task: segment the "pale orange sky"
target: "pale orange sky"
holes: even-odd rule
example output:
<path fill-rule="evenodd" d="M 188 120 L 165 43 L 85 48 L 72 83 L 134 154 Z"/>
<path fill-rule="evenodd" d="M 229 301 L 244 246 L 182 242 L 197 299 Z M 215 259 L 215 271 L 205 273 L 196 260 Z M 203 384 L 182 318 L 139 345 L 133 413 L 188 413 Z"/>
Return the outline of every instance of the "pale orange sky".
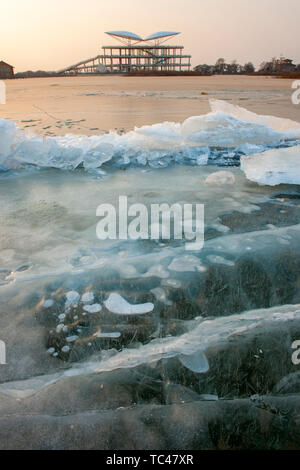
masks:
<path fill-rule="evenodd" d="M 108 0 L 1 0 L 0 59 L 14 65 L 17 71 L 32 70 L 55 70 L 99 54 L 103 45 L 115 42 L 103 33 L 109 30 L 126 30 L 134 32 L 144 37 L 156 31 L 165 30 L 181 31 L 182 35 L 172 40 L 173 43 L 184 44 L 186 53 L 191 53 L 193 66 L 199 63 L 215 63 L 217 58 L 223 57 L 228 61 L 236 59 L 241 63 L 251 60 L 257 65 L 263 61 L 282 54 L 300 63 L 300 0 Z"/>

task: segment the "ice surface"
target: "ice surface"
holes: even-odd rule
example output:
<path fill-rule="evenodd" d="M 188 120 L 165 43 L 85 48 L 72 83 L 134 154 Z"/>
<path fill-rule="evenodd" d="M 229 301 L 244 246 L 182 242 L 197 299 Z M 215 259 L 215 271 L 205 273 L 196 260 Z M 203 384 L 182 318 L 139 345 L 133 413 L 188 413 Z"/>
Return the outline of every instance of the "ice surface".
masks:
<path fill-rule="evenodd" d="M 92 138 L 69 136 L 52 140 L 25 136 L 10 123 L 4 121 L 0 135 L 1 167 L 7 169 L 29 164 L 71 169 L 80 164 L 91 170 L 108 158 L 106 167 L 127 165 L 138 162 L 156 168 L 171 167 L 163 171 L 135 168 L 123 172 L 112 170 L 99 180 L 94 172 L 85 171 L 67 172 L 48 170 L 41 172 L 29 171 L 1 173 L 1 270 L 5 268 L 4 281 L 9 276 L 10 284 L 1 285 L 1 294 L 15 292 L 18 305 L 26 298 L 41 298 L 57 302 L 55 309 L 41 312 L 42 316 L 54 317 L 53 330 L 75 342 L 78 338 L 76 328 L 69 328 L 69 311 L 64 313 L 64 293 L 68 292 L 67 307 L 78 305 L 74 321 L 81 319 L 82 308 L 95 309 L 89 289 L 93 290 L 96 299 L 108 298 L 110 292 L 119 291 L 124 297 L 110 297 L 106 304 L 125 319 L 104 312 L 105 324 L 99 323 L 99 339 L 117 339 L 121 333 L 105 333 L 102 329 L 123 331 L 121 324 L 129 321 L 126 315 L 143 314 L 154 310 L 154 304 L 131 305 L 126 301 L 128 288 L 128 300 L 133 303 L 148 300 L 151 291 L 160 302 L 173 301 L 182 294 L 171 289 L 183 288 L 187 296 L 192 295 L 186 287 L 190 278 L 198 278 L 200 283 L 215 271 L 234 272 L 232 268 L 240 256 L 247 253 L 251 258 L 268 249 L 275 250 L 290 242 L 291 251 L 299 241 L 300 226 L 255 230 L 255 213 L 251 220 L 253 224 L 249 233 L 231 234 L 230 229 L 222 224 L 222 214 L 239 217 L 238 212 L 249 214 L 260 209 L 260 203 L 269 202 L 277 190 L 250 183 L 239 168 L 229 168 L 236 184 L 204 184 L 216 168 L 205 164 L 214 154 L 213 145 L 231 146 L 233 141 L 236 150 L 263 161 L 268 152 L 260 153 L 283 138 L 291 138 L 290 128 L 298 139 L 297 124 L 284 127 L 284 123 L 258 122 L 261 118 L 230 105 L 226 110 L 217 109 L 215 113 L 182 124 L 172 123 L 149 126 L 121 136 L 113 133 Z M 153 339 L 160 312 L 165 306 L 155 301 L 156 307 L 155 314 L 145 320 L 157 322 L 145 340 L 150 343 L 118 351 L 110 350 L 107 356 L 103 350 L 88 360 L 81 360 L 78 364 L 70 363 L 70 370 L 54 378 L 47 375 L 39 379 L 37 388 L 33 382 L 2 384 L 0 390 L 13 396 L 27 397 L 39 388 L 68 375 L 83 374 L 136 366 L 169 358 L 181 358 L 192 371 L 202 370 L 201 353 L 211 346 L 218 345 L 232 336 L 258 328 L 266 322 L 291 321 L 299 316 L 293 307 L 271 310 L 274 314 L 271 318 L 268 311 L 258 312 L 253 318 L 250 311 L 237 318 L 217 318 L 208 323 L 199 317 L 192 323 L 181 321 L 186 335 Z M 151 241 L 123 242 L 117 240 L 100 243 L 95 236 L 96 206 L 106 200 L 116 205 L 118 194 L 127 195 L 129 201 L 147 204 L 164 201 L 170 204 L 176 202 L 205 204 L 205 225 L 220 232 L 210 234 L 202 251 L 188 256 L 182 243 L 155 243 Z M 34 320 L 34 331 L 29 334 L 28 324 L 35 312 L 31 309 L 23 332 L 14 304 L 10 302 L 9 334 L 13 337 L 15 330 L 26 351 L 12 379 L 50 373 L 53 363 L 61 364 L 46 354 L 47 345 L 44 340 L 44 327 Z M 47 353 L 56 357 L 74 346 L 65 341 Z M 17 270 L 26 263 L 32 269 L 25 271 Z M 227 268 L 211 266 L 216 263 L 224 264 Z M 194 166 L 180 165 L 186 161 L 192 162 Z M 197 273 L 210 269 L 201 277 Z M 79 340 L 74 349 L 81 345 Z M 295 162 L 294 174 L 298 167 Z"/>
<path fill-rule="evenodd" d="M 175 166 L 164 171 L 143 172 L 136 167 L 124 172 L 117 171 L 106 180 L 99 182 L 84 171 L 72 172 L 60 172 L 48 170 L 38 177 L 36 173 L 12 175 L 2 174 L 0 239 L 1 237 L 1 269 L 5 270 L 4 278 L 6 283 L 0 289 L 35 278 L 61 276 L 65 279 L 76 273 L 83 277 L 89 272 L 103 273 L 112 269 L 124 279 L 148 279 L 150 283 L 152 278 L 167 279 L 173 277 L 180 280 L 178 273 L 202 271 L 206 269 L 206 255 L 216 255 L 235 262 L 235 257 L 227 256 L 237 246 L 253 248 L 269 242 L 272 232 L 263 233 L 258 245 L 253 231 L 249 235 L 250 242 L 238 235 L 231 237 L 229 226 L 224 226 L 221 216 L 234 211 L 249 214 L 260 209 L 260 203 L 269 202 L 275 191 L 270 187 L 251 184 L 239 168 L 231 168 L 237 182 L 233 185 L 216 186 L 203 184 L 208 176 L 216 171 L 214 166 L 193 167 Z M 205 228 L 218 230 L 220 235 L 215 241 L 207 240 L 202 251 L 188 254 L 184 246 L 184 240 L 175 243 L 171 241 L 162 244 L 149 241 L 125 242 L 118 240 L 100 242 L 96 237 L 95 230 L 97 222 L 96 209 L 98 204 L 107 201 L 118 207 L 118 194 L 128 195 L 128 201 L 143 203 L 150 209 L 149 204 L 163 201 L 171 205 L 175 202 L 205 204 Z M 93 282 L 85 283 L 83 288 L 71 281 L 63 289 L 62 295 L 74 289 L 76 293 L 72 303 L 84 305 L 80 298 L 91 289 L 95 293 Z M 16 274 L 16 268 L 26 262 L 33 267 L 29 270 Z M 45 300 L 54 299 L 54 293 L 41 290 L 40 297 Z M 284 232 L 278 232 L 273 242 L 278 244 L 277 236 L 281 238 Z M 8 280 L 6 273 L 11 273 Z"/>
<path fill-rule="evenodd" d="M 262 154 L 256 154 L 249 156 L 245 156 L 241 158 L 241 168 L 249 180 L 254 181 L 260 184 L 265 185 L 273 186 L 281 184 L 300 184 L 300 146 L 296 146 L 289 148 L 275 149 L 267 151 Z"/>
<path fill-rule="evenodd" d="M 115 314 L 124 315 L 136 315 L 145 314 L 153 311 L 154 307 L 154 303 L 149 303 L 133 305 L 129 304 L 125 299 L 118 294 L 115 293 L 110 295 L 108 299 L 104 303 L 106 308 L 111 312 Z"/>

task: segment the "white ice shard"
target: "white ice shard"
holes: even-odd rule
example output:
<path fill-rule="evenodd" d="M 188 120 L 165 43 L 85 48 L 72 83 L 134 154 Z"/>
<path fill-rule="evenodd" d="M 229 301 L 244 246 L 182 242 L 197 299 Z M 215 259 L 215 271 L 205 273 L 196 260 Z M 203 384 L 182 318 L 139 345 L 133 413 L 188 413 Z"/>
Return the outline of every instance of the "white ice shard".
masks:
<path fill-rule="evenodd" d="M 109 297 L 104 303 L 106 308 L 111 312 L 115 314 L 126 315 L 137 315 L 149 313 L 153 311 L 154 307 L 154 303 L 149 303 L 133 305 L 130 304 L 122 297 L 118 294 L 114 293 L 109 295 Z"/>
<path fill-rule="evenodd" d="M 300 184 L 300 146 L 296 146 L 294 147 L 277 149 L 273 149 L 260 154 L 256 154 L 249 156 L 243 156 L 241 159 L 241 168 L 249 180 L 254 181 L 260 184 L 265 185 L 273 186 L 281 184 Z"/>
<path fill-rule="evenodd" d="M 43 306 L 45 308 L 50 308 L 54 305 L 54 301 L 52 299 L 48 299 L 44 301 Z"/>
<path fill-rule="evenodd" d="M 221 186 L 224 185 L 231 185 L 235 184 L 236 178 L 235 180 L 235 176 L 232 172 L 226 171 L 219 171 L 214 173 L 213 173 L 208 176 L 205 181 L 205 184 L 209 184 Z"/>
<path fill-rule="evenodd" d="M 203 351 L 197 351 L 197 352 L 191 355 L 182 355 L 178 356 L 180 363 L 193 372 L 198 373 L 204 373 L 208 372 L 209 368 L 209 364 L 205 354 Z"/>

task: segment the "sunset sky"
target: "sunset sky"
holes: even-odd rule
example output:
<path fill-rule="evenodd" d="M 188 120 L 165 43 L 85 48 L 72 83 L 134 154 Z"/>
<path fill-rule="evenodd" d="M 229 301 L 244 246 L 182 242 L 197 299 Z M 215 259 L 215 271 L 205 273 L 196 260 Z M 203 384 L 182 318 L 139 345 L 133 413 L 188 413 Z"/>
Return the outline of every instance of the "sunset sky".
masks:
<path fill-rule="evenodd" d="M 55 70 L 99 54 L 102 46 L 115 42 L 103 33 L 109 30 L 126 30 L 134 32 L 144 37 L 156 31 L 165 30 L 181 31 L 182 35 L 171 41 L 184 45 L 186 52 L 192 54 L 193 67 L 199 63 L 215 63 L 217 58 L 223 57 L 228 61 L 236 59 L 241 63 L 251 60 L 257 65 L 263 61 L 282 54 L 300 63 L 300 0 L 108 0 L 6 0 L 1 2 L 0 59 L 14 65 L 17 71 L 32 70 Z"/>

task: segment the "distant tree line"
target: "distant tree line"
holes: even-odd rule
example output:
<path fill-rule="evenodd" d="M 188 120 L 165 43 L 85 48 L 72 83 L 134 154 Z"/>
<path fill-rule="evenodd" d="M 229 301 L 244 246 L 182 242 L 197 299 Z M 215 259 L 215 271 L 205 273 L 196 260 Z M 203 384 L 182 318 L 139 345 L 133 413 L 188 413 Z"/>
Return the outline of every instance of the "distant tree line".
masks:
<path fill-rule="evenodd" d="M 256 70 L 252 62 L 248 62 L 243 65 L 240 64 L 235 60 L 230 63 L 227 63 L 224 58 L 219 58 L 214 65 L 202 64 L 197 65 L 194 69 L 194 71 L 205 74 L 213 75 L 214 74 L 230 75 L 243 74 L 251 74 L 255 73 L 262 74 L 272 74 L 283 73 L 296 72 L 300 71 L 300 65 L 295 65 L 292 60 L 281 57 L 280 59 L 273 58 L 271 61 L 262 63 L 257 71 Z"/>
<path fill-rule="evenodd" d="M 59 76 L 59 74 L 55 72 L 49 71 L 44 71 L 40 70 L 38 71 L 32 71 L 20 72 L 15 74 L 15 78 L 31 78 L 48 77 L 52 77 Z"/>
<path fill-rule="evenodd" d="M 255 72 L 255 68 L 253 64 L 249 62 L 243 65 L 241 65 L 235 60 L 230 63 L 226 63 L 225 58 L 219 58 L 214 65 L 202 64 L 198 65 L 193 69 L 196 71 L 205 74 L 225 74 L 229 75 L 234 74 L 250 74 Z"/>

